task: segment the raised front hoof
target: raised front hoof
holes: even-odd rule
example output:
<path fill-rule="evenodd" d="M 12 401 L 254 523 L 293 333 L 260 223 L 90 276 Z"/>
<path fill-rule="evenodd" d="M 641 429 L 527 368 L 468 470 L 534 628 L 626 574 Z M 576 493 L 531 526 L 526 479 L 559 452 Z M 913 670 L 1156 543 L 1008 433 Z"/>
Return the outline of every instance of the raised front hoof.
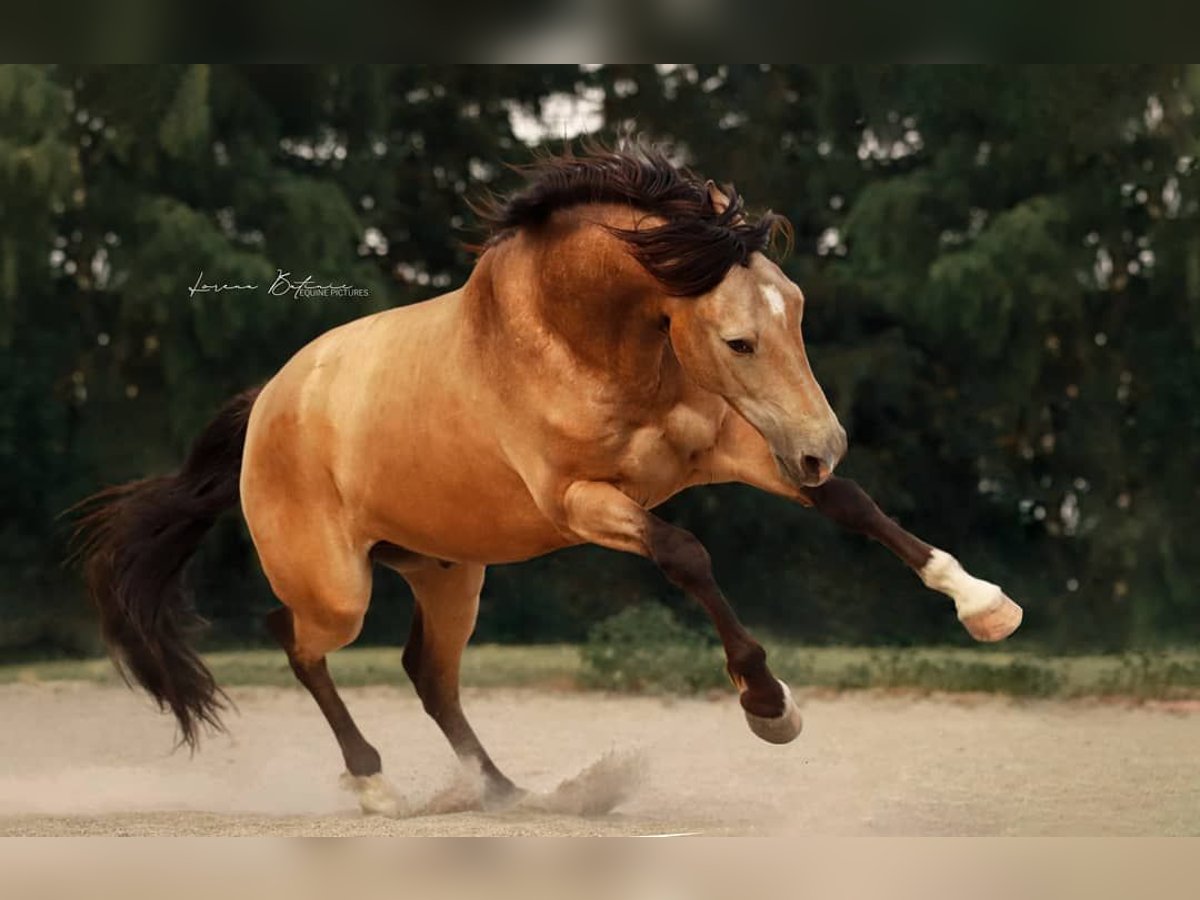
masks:
<path fill-rule="evenodd" d="M 1021 607 L 1002 593 L 999 603 L 987 610 L 959 619 L 974 639 L 983 642 L 995 642 L 1005 639 L 1019 627 L 1023 618 L 1023 611 Z"/>
<path fill-rule="evenodd" d="M 379 815 L 387 817 L 399 817 L 403 812 L 399 798 L 395 790 L 381 773 L 364 776 L 357 776 L 345 771 L 341 777 L 341 785 L 356 795 L 362 811 L 365 815 Z"/>
<path fill-rule="evenodd" d="M 769 717 L 757 715 L 744 708 L 746 719 L 752 732 L 764 741 L 775 744 L 786 744 L 795 739 L 802 731 L 802 717 L 800 711 L 793 698 L 790 690 L 784 682 L 779 681 L 784 696 L 784 710 L 779 716 Z"/>

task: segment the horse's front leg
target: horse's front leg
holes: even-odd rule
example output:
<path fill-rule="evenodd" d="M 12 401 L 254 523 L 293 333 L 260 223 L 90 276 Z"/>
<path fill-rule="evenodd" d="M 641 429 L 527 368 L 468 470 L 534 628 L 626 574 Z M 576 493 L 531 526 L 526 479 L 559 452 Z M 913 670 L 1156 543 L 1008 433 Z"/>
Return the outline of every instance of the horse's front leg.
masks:
<path fill-rule="evenodd" d="M 958 617 L 975 640 L 992 642 L 1006 638 L 1020 625 L 1023 614 L 1021 607 L 1014 602 L 996 585 L 970 575 L 953 556 L 918 539 L 885 514 L 856 482 L 835 476 L 818 487 L 803 489 L 814 508 L 842 526 L 865 535 L 883 544 L 913 569 L 927 586 L 948 595 L 955 604 Z"/>
<path fill-rule="evenodd" d="M 767 665 L 765 649 L 744 629 L 713 577 L 710 556 L 697 537 L 654 516 L 612 484 L 599 482 L 574 482 L 563 494 L 561 513 L 566 528 L 581 539 L 599 545 L 648 557 L 656 563 L 667 579 L 703 605 L 713 621 L 725 651 L 728 672 L 740 695 L 740 701 L 752 731 L 767 742 L 788 743 L 801 732 L 801 715 L 786 684 L 774 677 Z"/>
<path fill-rule="evenodd" d="M 731 413 L 724 425 L 708 476 L 712 481 L 740 481 L 810 506 L 844 527 L 872 538 L 885 546 L 916 572 L 927 586 L 949 596 L 955 604 L 959 619 L 974 638 L 981 641 L 999 641 L 1014 632 L 1022 621 L 1022 609 L 996 585 L 971 576 L 950 553 L 930 546 L 907 531 L 883 512 L 863 489 L 852 480 L 834 476 L 820 486 L 800 488 L 791 484 L 780 474 L 765 440 L 746 421 Z"/>

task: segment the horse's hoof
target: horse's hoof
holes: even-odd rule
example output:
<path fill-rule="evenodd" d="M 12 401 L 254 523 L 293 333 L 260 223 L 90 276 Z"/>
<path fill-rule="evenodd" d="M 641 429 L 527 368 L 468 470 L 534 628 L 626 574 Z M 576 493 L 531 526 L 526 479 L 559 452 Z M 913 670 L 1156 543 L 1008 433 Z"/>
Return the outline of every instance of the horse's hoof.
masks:
<path fill-rule="evenodd" d="M 400 802 L 395 790 L 380 772 L 367 776 L 356 776 L 346 771 L 341 777 L 341 785 L 356 795 L 363 813 L 367 815 L 379 815 L 387 817 L 398 817 L 401 813 Z"/>
<path fill-rule="evenodd" d="M 802 716 L 787 685 L 781 679 L 779 683 L 783 692 L 785 710 L 777 717 L 763 717 L 744 710 L 747 721 L 752 732 L 764 741 L 775 744 L 786 744 L 795 739 L 802 731 Z"/>
<path fill-rule="evenodd" d="M 482 799 L 483 810 L 489 812 L 500 812 L 505 811 L 517 805 L 528 796 L 529 792 L 510 782 L 499 782 L 489 781 L 485 786 Z"/>
<path fill-rule="evenodd" d="M 1023 618 L 1023 611 L 1021 607 L 1001 592 L 998 603 L 987 610 L 959 619 L 974 639 L 983 642 L 995 642 L 1005 639 L 1019 627 Z"/>

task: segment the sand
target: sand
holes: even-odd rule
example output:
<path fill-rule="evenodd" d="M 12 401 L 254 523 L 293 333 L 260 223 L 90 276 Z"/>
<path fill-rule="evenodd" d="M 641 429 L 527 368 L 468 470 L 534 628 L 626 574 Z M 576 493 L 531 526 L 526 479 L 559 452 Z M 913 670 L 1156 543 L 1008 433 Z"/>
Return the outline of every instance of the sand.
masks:
<path fill-rule="evenodd" d="M 391 818 L 361 815 L 355 797 L 339 785 L 340 755 L 311 699 L 297 689 L 247 688 L 230 691 L 240 711 L 228 718 L 229 734 L 210 738 L 196 755 L 172 751 L 173 728 L 143 697 L 121 688 L 67 682 L 0 686 L 0 835 L 1200 835 L 1200 713 L 1193 704 L 1146 706 L 1097 702 L 1025 701 L 980 696 L 928 697 L 866 693 L 798 695 L 806 722 L 804 733 L 789 746 L 769 746 L 750 735 L 733 696 L 679 700 L 566 692 L 479 690 L 463 694 L 468 714 L 499 764 L 519 785 L 545 793 L 608 754 L 621 761 L 619 790 L 630 795 L 613 813 L 592 816 L 545 812 L 528 806 L 501 812 L 466 811 Z M 344 693 L 363 730 L 383 753 L 385 773 L 408 809 L 418 809 L 463 777 L 441 735 L 407 688 L 350 689 Z"/>

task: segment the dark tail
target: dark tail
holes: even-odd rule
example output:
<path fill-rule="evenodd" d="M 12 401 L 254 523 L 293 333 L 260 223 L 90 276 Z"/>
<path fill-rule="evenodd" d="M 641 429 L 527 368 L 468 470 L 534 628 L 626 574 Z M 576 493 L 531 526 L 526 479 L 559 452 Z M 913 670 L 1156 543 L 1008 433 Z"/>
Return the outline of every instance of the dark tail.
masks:
<path fill-rule="evenodd" d="M 183 741 L 194 749 L 202 724 L 221 730 L 219 715 L 227 700 L 188 639 L 205 623 L 195 611 L 181 584 L 182 569 L 220 513 L 238 502 L 240 470 L 249 415 L 259 388 L 240 393 L 225 405 L 196 440 L 184 465 L 176 474 L 145 479 L 101 491 L 79 505 L 83 510 L 75 535 L 91 601 L 99 612 L 104 638 L 123 677 L 138 682 L 164 710 L 169 708 L 179 723 Z"/>

